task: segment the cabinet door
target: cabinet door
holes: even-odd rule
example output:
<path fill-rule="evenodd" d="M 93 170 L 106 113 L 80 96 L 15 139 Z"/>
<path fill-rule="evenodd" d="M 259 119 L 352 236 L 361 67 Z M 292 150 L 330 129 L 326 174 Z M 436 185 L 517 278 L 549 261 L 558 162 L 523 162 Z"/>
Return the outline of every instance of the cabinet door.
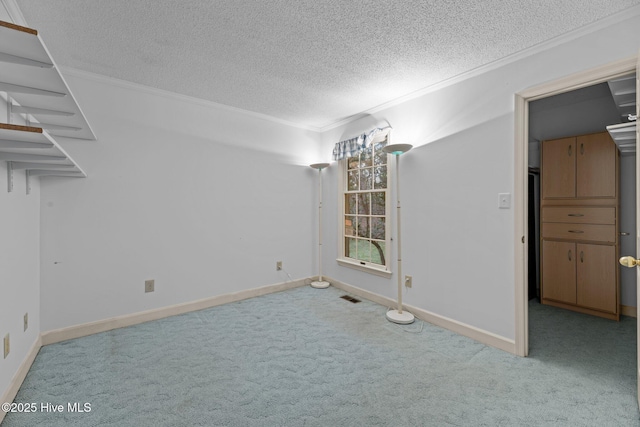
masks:
<path fill-rule="evenodd" d="M 588 197 L 609 198 L 607 197 L 616 198 L 616 166 L 617 148 L 607 133 L 600 133 L 587 135 L 577 137 L 576 145 L 577 153 L 576 179 L 577 197 L 582 198 Z"/>
<path fill-rule="evenodd" d="M 542 247 L 542 298 L 573 304 L 576 304 L 576 243 L 562 242 L 550 240 L 543 240 Z"/>
<path fill-rule="evenodd" d="M 592 244 L 577 244 L 577 301 L 578 305 L 613 313 L 617 313 L 617 285 L 616 276 L 617 264 L 616 259 L 615 246 L 600 245 Z"/>
<path fill-rule="evenodd" d="M 542 141 L 542 168 L 541 170 L 542 192 L 542 198 L 572 198 L 576 197 L 576 137 Z"/>

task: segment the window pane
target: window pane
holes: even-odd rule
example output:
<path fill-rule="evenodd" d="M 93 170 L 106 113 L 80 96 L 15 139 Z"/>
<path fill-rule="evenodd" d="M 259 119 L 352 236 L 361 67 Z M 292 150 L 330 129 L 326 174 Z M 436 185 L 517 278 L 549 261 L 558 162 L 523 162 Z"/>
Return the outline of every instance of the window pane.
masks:
<path fill-rule="evenodd" d="M 357 194 L 346 194 L 345 197 L 345 213 L 348 214 L 356 214 L 357 212 L 357 204 L 356 206 L 357 198 Z"/>
<path fill-rule="evenodd" d="M 386 266 L 387 262 L 385 255 L 385 243 L 389 237 L 386 232 L 387 206 L 387 171 L 388 155 L 381 150 L 388 144 L 386 140 L 372 145 L 355 156 L 346 159 L 343 166 L 345 185 L 343 193 L 344 197 L 343 225 L 344 231 L 344 252 L 341 256 L 349 259 Z"/>
<path fill-rule="evenodd" d="M 356 258 L 357 254 L 356 248 L 357 242 L 356 244 L 356 239 L 352 238 L 346 238 L 345 241 L 345 257 Z"/>
<path fill-rule="evenodd" d="M 371 167 L 372 165 L 372 160 L 373 156 L 371 148 L 367 148 L 361 152 L 360 157 L 361 158 L 360 165 L 361 168 L 367 167 Z"/>
<path fill-rule="evenodd" d="M 374 239 L 385 240 L 385 221 L 384 217 L 380 218 L 381 217 L 375 217 L 371 219 L 371 238 Z"/>
<path fill-rule="evenodd" d="M 375 172 L 374 181 L 374 188 L 377 189 L 386 189 L 387 187 L 387 167 L 385 166 L 379 166 L 374 168 L 374 174 Z"/>
<path fill-rule="evenodd" d="M 387 163 L 387 154 L 382 151 L 382 149 L 386 144 L 386 140 L 375 144 L 374 149 L 374 165 L 378 166 L 381 165 L 386 165 Z"/>
<path fill-rule="evenodd" d="M 373 170 L 372 168 L 368 168 L 364 169 L 360 169 L 360 190 L 368 190 L 372 189 L 373 178 L 372 174 Z"/>
<path fill-rule="evenodd" d="M 385 265 L 386 256 L 385 253 L 386 253 L 385 242 L 377 241 L 372 241 L 371 248 L 371 262 L 376 264 Z"/>
<path fill-rule="evenodd" d="M 370 198 L 371 196 L 371 215 L 385 215 L 385 209 L 386 203 L 385 192 L 372 192 Z"/>
<path fill-rule="evenodd" d="M 346 218 L 345 216 L 345 236 L 354 236 L 356 235 L 355 228 L 355 219 L 356 217 L 347 216 Z"/>
<path fill-rule="evenodd" d="M 354 171 L 349 171 L 347 175 L 348 182 L 347 183 L 347 190 L 350 191 L 357 191 L 359 188 L 359 180 L 358 178 L 359 174 L 358 170 L 352 170 Z"/>
<path fill-rule="evenodd" d="M 371 198 L 370 193 L 360 193 L 356 196 L 358 196 L 358 214 L 365 215 L 369 215 L 370 213 L 370 202 Z"/>
<path fill-rule="evenodd" d="M 369 217 L 357 217 L 357 222 L 358 226 L 357 231 L 357 235 L 360 237 L 369 238 L 370 236 L 370 224 Z"/>
<path fill-rule="evenodd" d="M 355 155 L 357 156 L 347 158 L 347 167 L 349 170 L 356 169 L 359 167 L 359 155 Z"/>
<path fill-rule="evenodd" d="M 371 245 L 369 240 L 357 239 L 357 250 L 358 250 L 356 259 L 367 262 L 371 262 Z"/>

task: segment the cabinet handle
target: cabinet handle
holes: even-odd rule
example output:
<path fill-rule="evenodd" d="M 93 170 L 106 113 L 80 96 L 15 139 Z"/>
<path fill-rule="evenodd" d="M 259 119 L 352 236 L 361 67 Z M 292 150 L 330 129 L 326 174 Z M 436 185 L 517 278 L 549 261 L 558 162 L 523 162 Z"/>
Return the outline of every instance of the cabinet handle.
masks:
<path fill-rule="evenodd" d="M 568 260 L 571 261 L 572 261 L 571 250 L 569 250 L 568 253 Z"/>
<path fill-rule="evenodd" d="M 580 150 L 581 154 L 584 154 L 584 143 L 581 143 L 581 147 Z"/>
<path fill-rule="evenodd" d="M 569 233 L 574 233 L 581 234 L 585 232 L 582 230 L 568 230 Z"/>
<path fill-rule="evenodd" d="M 580 260 L 582 264 L 584 261 L 584 254 L 582 250 L 580 253 Z"/>
<path fill-rule="evenodd" d="M 569 217 L 582 217 L 585 215 L 583 214 L 568 214 Z"/>
<path fill-rule="evenodd" d="M 568 156 L 572 156 L 572 145 L 569 145 L 568 150 Z"/>

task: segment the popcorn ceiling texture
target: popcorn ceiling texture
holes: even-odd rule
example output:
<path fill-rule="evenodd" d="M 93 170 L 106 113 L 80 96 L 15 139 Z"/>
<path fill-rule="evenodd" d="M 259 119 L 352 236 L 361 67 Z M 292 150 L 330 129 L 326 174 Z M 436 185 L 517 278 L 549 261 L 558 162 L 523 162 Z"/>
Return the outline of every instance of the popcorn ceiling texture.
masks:
<path fill-rule="evenodd" d="M 544 0 L 533 2 L 506 0 L 471 1 L 453 0 L 406 0 L 402 1 L 252 0 L 122 0 L 100 1 L 68 0 L 16 0 L 29 26 L 38 29 L 58 65 L 112 77 L 264 114 L 301 125 L 320 128 L 415 91 L 520 51 L 638 4 L 640 0 Z"/>

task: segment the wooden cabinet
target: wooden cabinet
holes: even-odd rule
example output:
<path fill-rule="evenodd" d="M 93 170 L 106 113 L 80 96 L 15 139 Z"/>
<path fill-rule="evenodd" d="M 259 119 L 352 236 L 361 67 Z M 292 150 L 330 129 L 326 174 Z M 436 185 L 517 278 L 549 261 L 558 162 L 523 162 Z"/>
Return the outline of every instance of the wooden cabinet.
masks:
<path fill-rule="evenodd" d="M 543 142 L 542 159 L 542 165 L 545 166 L 541 169 L 542 175 L 542 199 L 555 198 L 575 198 L 576 182 L 575 137 L 567 138 L 545 141 Z"/>
<path fill-rule="evenodd" d="M 615 247 L 609 245 L 587 244 L 549 240 L 543 240 L 543 262 L 545 266 L 542 277 L 544 283 L 543 298 L 562 303 L 570 304 L 610 313 L 617 313 L 616 300 L 617 296 L 610 286 L 611 278 L 616 276 L 616 272 L 615 255 Z"/>
<path fill-rule="evenodd" d="M 543 303 L 612 319 L 619 320 L 618 221 L 619 180 L 618 176 L 619 152 L 607 132 L 545 141 L 542 145 L 541 184 L 541 249 L 541 298 Z"/>
<path fill-rule="evenodd" d="M 575 243 L 549 240 L 543 240 L 542 249 L 542 262 L 544 266 L 541 277 L 544 284 L 543 293 L 543 298 L 571 304 L 576 304 L 576 270 L 575 259 L 576 247 Z"/>
<path fill-rule="evenodd" d="M 615 144 L 608 133 L 604 133 L 585 135 L 576 138 L 576 197 L 581 198 L 616 198 L 616 185 L 617 177 L 616 166 L 618 154 Z"/>
<path fill-rule="evenodd" d="M 608 245 L 584 244 L 577 244 L 576 253 L 576 280 L 578 284 L 576 291 L 576 303 L 581 306 L 612 313 L 617 313 L 616 294 L 612 286 L 613 280 L 616 276 L 617 262 L 615 247 Z"/>
<path fill-rule="evenodd" d="M 544 141 L 542 156 L 542 199 L 599 198 L 616 198 L 617 166 L 617 149 L 607 132 Z"/>
<path fill-rule="evenodd" d="M 615 215 L 615 207 L 592 207 L 572 206 L 564 207 L 547 207 L 542 212 L 542 221 L 549 223 L 561 223 L 584 224 L 606 224 L 615 225 L 616 216 Z"/>

